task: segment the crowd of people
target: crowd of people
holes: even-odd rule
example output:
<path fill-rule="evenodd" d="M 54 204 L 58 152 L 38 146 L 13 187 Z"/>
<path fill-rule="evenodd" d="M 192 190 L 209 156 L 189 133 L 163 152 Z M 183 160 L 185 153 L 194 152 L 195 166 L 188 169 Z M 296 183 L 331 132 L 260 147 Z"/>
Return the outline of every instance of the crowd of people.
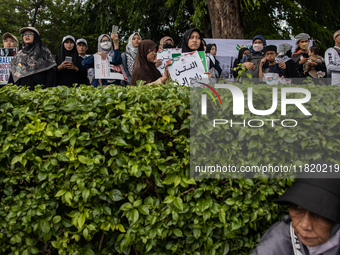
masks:
<path fill-rule="evenodd" d="M 162 62 L 157 59 L 157 50 L 168 48 L 181 48 L 183 53 L 195 51 L 205 51 L 206 53 L 209 78 L 220 78 L 222 71 L 219 62 L 216 58 L 217 49 L 216 44 L 206 44 L 199 29 L 194 28 L 187 30 L 181 41 L 176 45 L 171 37 L 165 36 L 160 40 L 159 45 L 150 40 L 143 40 L 138 31 L 130 35 L 126 47 L 126 52 L 121 54 L 119 47 L 119 38 L 117 34 L 103 34 L 98 37 L 97 52 L 103 60 L 107 58 L 113 66 L 121 66 L 127 77 L 126 81 L 98 79 L 94 78 L 94 55 L 85 54 L 89 46 L 84 38 L 77 39 L 70 35 L 63 37 L 59 52 L 55 57 L 52 54 L 42 41 L 38 30 L 33 27 L 24 27 L 19 30 L 23 40 L 22 48 L 14 57 L 11 62 L 11 75 L 8 82 L 20 85 L 27 85 L 32 88 L 39 83 L 49 87 L 60 85 L 72 86 L 72 84 L 88 84 L 96 87 L 109 84 L 124 85 L 136 85 L 136 81 L 143 80 L 146 84 L 157 83 L 164 84 L 170 77 L 166 65 L 163 77 L 157 68 Z M 291 45 L 284 43 L 278 46 L 268 45 L 263 35 L 254 36 L 251 48 L 240 48 L 238 56 L 234 63 L 234 78 L 240 76 L 240 70 L 247 70 L 242 74 L 250 73 L 253 78 L 263 79 L 264 73 L 276 73 L 279 77 L 290 78 L 303 78 L 307 77 L 318 78 L 325 77 L 332 78 L 332 85 L 340 84 L 340 30 L 334 33 L 335 46 L 328 49 L 323 57 L 318 55 L 319 50 L 317 46 L 309 47 L 311 37 L 303 32 L 295 37 L 296 45 L 294 52 Z M 3 48 L 19 48 L 19 39 L 7 31 L 3 36 Z"/>

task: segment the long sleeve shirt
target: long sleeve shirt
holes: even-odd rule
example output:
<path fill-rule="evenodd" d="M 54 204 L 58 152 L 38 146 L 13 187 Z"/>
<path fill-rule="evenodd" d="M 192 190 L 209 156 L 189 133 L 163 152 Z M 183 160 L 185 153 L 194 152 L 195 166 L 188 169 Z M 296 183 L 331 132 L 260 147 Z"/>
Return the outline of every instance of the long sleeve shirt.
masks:
<path fill-rule="evenodd" d="M 336 46 L 333 48 L 329 48 L 325 53 L 325 62 L 328 74 L 329 75 L 327 76 L 332 78 L 332 85 L 339 85 L 340 83 L 340 56 L 337 50 L 336 50 L 337 48 L 340 52 L 340 48 Z"/>

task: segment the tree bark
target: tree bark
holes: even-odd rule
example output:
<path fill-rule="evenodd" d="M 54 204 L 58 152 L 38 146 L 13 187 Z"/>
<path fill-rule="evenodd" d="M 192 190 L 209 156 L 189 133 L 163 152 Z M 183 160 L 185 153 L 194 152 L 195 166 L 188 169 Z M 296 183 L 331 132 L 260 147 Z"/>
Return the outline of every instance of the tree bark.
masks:
<path fill-rule="evenodd" d="M 241 19 L 239 0 L 206 0 L 210 17 L 212 30 L 212 37 L 215 38 L 244 39 L 244 34 Z"/>

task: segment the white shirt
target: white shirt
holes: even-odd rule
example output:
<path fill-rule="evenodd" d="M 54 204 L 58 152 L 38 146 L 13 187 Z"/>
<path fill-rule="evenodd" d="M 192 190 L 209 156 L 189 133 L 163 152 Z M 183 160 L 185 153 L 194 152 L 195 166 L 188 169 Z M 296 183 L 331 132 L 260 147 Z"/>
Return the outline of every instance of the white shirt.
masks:
<path fill-rule="evenodd" d="M 328 74 L 332 79 L 332 85 L 340 85 L 340 57 L 338 52 L 333 48 L 329 48 L 325 53 L 325 62 Z M 336 46 L 334 47 L 340 50 L 340 48 Z"/>

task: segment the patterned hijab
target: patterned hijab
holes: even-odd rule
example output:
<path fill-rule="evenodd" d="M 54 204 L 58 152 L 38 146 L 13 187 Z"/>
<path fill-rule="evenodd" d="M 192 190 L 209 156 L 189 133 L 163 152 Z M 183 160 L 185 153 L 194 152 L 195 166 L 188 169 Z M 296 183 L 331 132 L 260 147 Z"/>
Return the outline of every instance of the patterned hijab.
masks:
<path fill-rule="evenodd" d="M 34 40 L 31 44 L 27 44 L 23 43 L 23 49 L 17 53 L 13 58 L 11 62 L 11 70 L 14 82 L 16 83 L 20 78 L 28 77 L 28 76 L 48 70 L 57 65 L 53 56 L 49 49 L 45 45 L 41 40 L 39 35 L 35 31 L 31 31 L 34 33 Z"/>
<path fill-rule="evenodd" d="M 128 43 L 126 46 L 126 51 L 134 60 L 135 58 L 137 53 L 138 47 L 133 46 L 132 43 L 132 42 L 134 35 L 138 35 L 140 38 L 141 41 L 142 39 L 139 33 L 137 32 L 136 32 L 134 33 L 129 36 Z"/>
<path fill-rule="evenodd" d="M 112 40 L 110 36 L 106 34 L 103 34 L 98 37 L 98 52 L 104 52 L 111 60 L 114 55 L 114 49 L 112 44 Z M 111 48 L 108 50 L 104 50 L 100 45 L 101 41 L 104 36 L 108 37 L 110 39 L 111 43 Z"/>

